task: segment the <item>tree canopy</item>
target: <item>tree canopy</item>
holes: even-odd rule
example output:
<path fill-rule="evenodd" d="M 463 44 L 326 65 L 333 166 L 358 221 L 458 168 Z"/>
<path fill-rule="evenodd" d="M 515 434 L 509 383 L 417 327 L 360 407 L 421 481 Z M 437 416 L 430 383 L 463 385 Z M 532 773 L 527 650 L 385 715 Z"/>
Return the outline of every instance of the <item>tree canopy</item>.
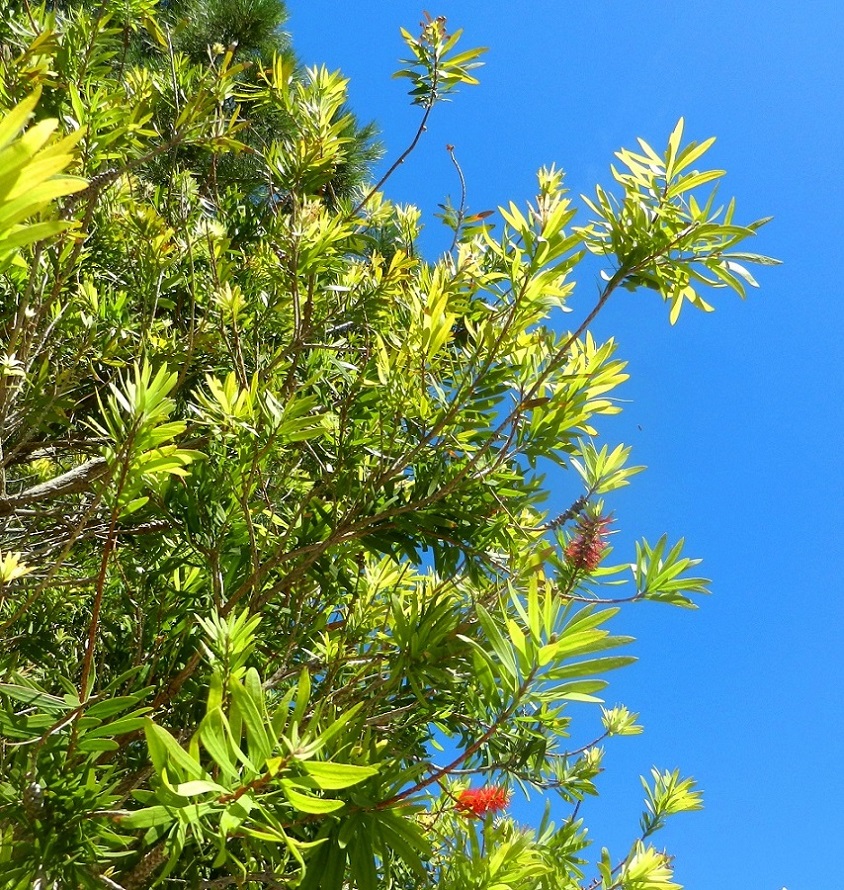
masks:
<path fill-rule="evenodd" d="M 669 815 L 701 806 L 693 780 L 657 770 L 646 781 L 646 808 L 629 850 L 590 854 L 578 802 L 597 792 L 604 738 L 640 732 L 635 713 L 600 702 L 609 672 L 631 663 L 616 618 L 623 604 L 650 600 L 688 608 L 707 587 L 680 541 L 664 536 L 614 560 L 612 495 L 642 468 L 628 465 L 629 447 L 600 438 L 601 417 L 620 411 L 615 392 L 627 377 L 613 341 L 596 342 L 589 325 L 618 288 L 646 288 L 664 301 L 673 323 L 687 304 L 708 311 L 707 290 L 756 285 L 746 263 L 773 262 L 742 247 L 764 221 L 740 225 L 709 189 L 724 173 L 698 165 L 713 141 L 684 142 L 682 119 L 661 152 L 644 143 L 618 153 L 612 189 L 599 187 L 579 214 L 556 167 L 539 170 L 535 199 L 488 214 L 446 207 L 454 245 L 436 260 L 419 254 L 420 210 L 388 200 L 389 177 L 368 183 L 377 145 L 346 107 L 346 82 L 341 73 L 300 67 L 279 29 L 285 14 L 277 0 L 127 0 L 121 4 L 23 3 L 0 26 L 0 607 L 0 859 L 6 887 L 33 887 L 404 887 L 671 890 L 672 860 L 650 841 Z M 417 32 L 404 31 L 406 77 L 421 126 L 396 163 L 409 156 L 438 102 L 474 80 L 483 50 L 465 48 L 443 18 L 426 15 Z M 523 827 L 506 814 L 509 796 L 522 790 L 566 802 L 566 818 Z M 596 304 L 565 328 L 570 294 L 587 252 L 604 265 Z M 543 509 L 549 468 L 567 475 L 572 504 L 556 517 Z M 584 739 L 571 703 L 601 708 L 603 736 Z"/>

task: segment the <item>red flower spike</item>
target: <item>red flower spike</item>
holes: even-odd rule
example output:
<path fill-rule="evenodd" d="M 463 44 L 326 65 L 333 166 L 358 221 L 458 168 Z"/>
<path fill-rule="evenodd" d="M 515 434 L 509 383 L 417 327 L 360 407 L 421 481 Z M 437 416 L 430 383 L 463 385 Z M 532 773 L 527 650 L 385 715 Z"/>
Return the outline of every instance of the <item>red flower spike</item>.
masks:
<path fill-rule="evenodd" d="M 491 812 L 495 813 L 505 809 L 509 802 L 510 792 L 503 788 L 495 786 L 490 786 L 477 789 L 467 789 L 460 792 L 457 796 L 455 808 L 458 812 L 480 818 Z"/>
<path fill-rule="evenodd" d="M 607 528 L 611 521 L 610 517 L 603 517 L 597 518 L 582 514 L 579 520 L 579 530 L 577 534 L 568 544 L 565 549 L 566 557 L 575 569 L 590 573 L 594 571 L 600 562 L 602 554 L 608 545 L 604 537 Z"/>

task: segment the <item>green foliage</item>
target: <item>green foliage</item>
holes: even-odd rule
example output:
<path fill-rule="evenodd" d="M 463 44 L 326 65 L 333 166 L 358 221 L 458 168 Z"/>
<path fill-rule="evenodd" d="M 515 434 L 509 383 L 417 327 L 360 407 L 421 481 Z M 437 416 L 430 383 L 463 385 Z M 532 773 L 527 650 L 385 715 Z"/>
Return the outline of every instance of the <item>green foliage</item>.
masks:
<path fill-rule="evenodd" d="M 769 257 L 732 250 L 767 221 L 763 219 L 742 227 L 733 223 L 735 202 L 731 200 L 726 207 L 716 207 L 714 190 L 700 203 L 700 188 L 721 178 L 725 171 L 688 169 L 714 144 L 714 138 L 681 147 L 684 123 L 682 117 L 670 136 L 666 153 L 661 156 L 640 138 L 641 154 L 626 150 L 615 153 L 628 172 L 612 168 L 613 176 L 623 188 L 623 198 L 617 198 L 598 186 L 595 199 L 586 202 L 599 219 L 582 230 L 587 248 L 600 255 L 614 255 L 624 276 L 624 286 L 629 288 L 646 287 L 656 290 L 670 306 L 670 322 L 676 323 L 685 301 L 707 312 L 714 308 L 699 295 L 699 285 L 731 288 L 744 298 L 746 285 L 756 286 L 756 282 L 742 262 L 775 264 Z"/>
<path fill-rule="evenodd" d="M 446 29 L 446 20 L 444 16 L 432 17 L 426 12 L 419 38 L 401 28 L 402 35 L 413 57 L 401 61 L 406 67 L 398 70 L 393 77 L 409 78 L 412 85 L 409 95 L 413 96 L 413 103 L 428 108 L 455 90 L 460 83 L 476 85 L 479 81 L 468 72 L 482 65 L 477 59 L 486 48 L 475 48 L 457 53 L 453 51 L 462 34 L 462 29 L 449 34 Z"/>
<path fill-rule="evenodd" d="M 80 190 L 87 185 L 85 179 L 61 174 L 71 164 L 73 147 L 82 131 L 77 132 L 60 141 L 46 145 L 56 127 L 57 121 L 43 121 L 22 133 L 38 100 L 37 92 L 20 103 L 5 116 L 0 124 L 0 262 L 0 269 L 13 260 L 12 252 L 23 246 L 46 239 L 70 228 L 71 223 L 47 219 L 36 222 L 25 222 L 51 207 L 55 199 Z"/>
<path fill-rule="evenodd" d="M 699 190 L 721 174 L 693 167 L 712 143 L 681 145 L 682 121 L 663 154 L 621 152 L 620 198 L 600 188 L 581 227 L 558 168 L 541 169 L 534 201 L 468 217 L 461 206 L 443 213 L 455 244 L 437 260 L 418 256 L 419 210 L 395 205 L 365 178 L 372 137 L 346 110 L 346 79 L 323 68 L 300 70 L 278 30 L 284 11 L 276 2 L 131 0 L 120 4 L 13 4 L 0 32 L 0 325 L 4 353 L 0 375 L 0 670 L 0 864 L 9 887 L 275 886 L 341 888 L 673 888 L 670 858 L 645 843 L 669 816 L 701 806 L 693 781 L 655 770 L 639 832 L 627 854 L 591 863 L 579 802 L 599 791 L 604 739 L 642 731 L 626 706 L 601 707 L 608 674 L 629 664 L 628 638 L 614 631 L 621 603 L 648 600 L 689 607 L 707 588 L 682 544 L 640 542 L 626 563 L 610 564 L 608 497 L 633 479 L 629 447 L 600 440 L 600 419 L 620 411 L 616 390 L 628 378 L 613 341 L 597 343 L 588 326 L 619 287 L 658 290 L 674 322 L 684 302 L 706 309 L 700 287 L 755 285 L 743 263 L 768 260 L 735 249 L 760 226 L 739 226 Z M 425 117 L 402 161 L 421 137 L 428 114 L 460 84 L 472 84 L 481 50 L 460 50 L 444 19 L 427 16 L 401 71 Z M 593 309 L 568 333 L 560 325 L 586 250 L 606 258 L 605 284 Z M 527 829 L 500 812 L 512 788 L 560 800 L 563 821 Z M 555 518 L 543 510 L 546 468 L 565 470 L 572 505 Z M 586 739 L 571 703 L 601 710 L 602 735 Z M 494 790 L 462 805 L 474 779 Z"/>

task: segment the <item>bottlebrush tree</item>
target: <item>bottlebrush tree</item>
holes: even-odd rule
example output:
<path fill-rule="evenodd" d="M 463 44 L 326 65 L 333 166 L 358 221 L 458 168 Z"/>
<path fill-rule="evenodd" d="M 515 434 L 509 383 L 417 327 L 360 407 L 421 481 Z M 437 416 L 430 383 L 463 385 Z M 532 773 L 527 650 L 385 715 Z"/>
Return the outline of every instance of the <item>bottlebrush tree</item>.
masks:
<path fill-rule="evenodd" d="M 761 224 L 740 225 L 700 192 L 721 174 L 697 166 L 711 142 L 683 143 L 680 123 L 663 151 L 622 151 L 614 191 L 599 188 L 578 219 L 558 169 L 540 169 L 535 200 L 475 216 L 451 207 L 454 247 L 437 259 L 419 255 L 419 210 L 391 203 L 380 184 L 365 188 L 358 175 L 371 144 L 345 109 L 346 80 L 322 68 L 304 70 L 261 38 L 243 57 L 229 34 L 196 53 L 198 4 L 131 0 L 115 5 L 12 3 L 0 31 L 0 361 L 0 628 L 0 858 L 5 887 L 285 887 L 672 888 L 671 859 L 649 842 L 667 816 L 701 804 L 692 780 L 656 771 L 649 781 L 641 832 L 629 850 L 590 856 L 577 802 L 598 791 L 602 738 L 587 746 L 569 704 L 600 702 L 608 673 L 632 661 L 615 629 L 619 581 L 630 585 L 620 599 L 687 605 L 707 588 L 679 543 L 643 541 L 617 565 L 608 543 L 612 493 L 633 477 L 626 446 L 601 442 L 598 422 L 619 410 L 614 393 L 627 377 L 613 341 L 596 342 L 588 326 L 618 288 L 649 287 L 676 318 L 685 304 L 706 308 L 701 289 L 753 285 L 742 244 Z M 473 84 L 481 50 L 463 50 L 443 18 L 426 17 L 417 34 L 404 33 L 409 59 L 402 65 L 422 122 L 460 84 Z M 560 316 L 587 251 L 605 263 L 604 288 L 569 331 Z M 563 800 L 568 816 L 530 828 L 508 816 L 508 799 L 518 788 Z M 557 517 L 544 514 L 541 468 L 551 463 L 579 480 L 570 507 Z M 637 733 L 636 715 L 621 706 L 601 710 L 605 737 Z"/>

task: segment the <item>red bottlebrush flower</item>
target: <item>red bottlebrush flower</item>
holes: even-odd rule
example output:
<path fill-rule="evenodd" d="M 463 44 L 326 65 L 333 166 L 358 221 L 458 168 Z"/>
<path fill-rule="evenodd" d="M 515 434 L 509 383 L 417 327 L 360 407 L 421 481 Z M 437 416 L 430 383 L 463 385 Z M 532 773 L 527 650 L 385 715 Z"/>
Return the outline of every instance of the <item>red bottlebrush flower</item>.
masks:
<path fill-rule="evenodd" d="M 577 534 L 568 544 L 565 549 L 565 555 L 575 569 L 590 573 L 596 569 L 599 563 L 603 552 L 607 546 L 607 542 L 604 537 L 607 528 L 611 520 L 609 517 L 593 517 L 582 513 L 579 519 L 579 529 Z"/>
<path fill-rule="evenodd" d="M 457 796 L 455 807 L 458 812 L 480 818 L 490 812 L 498 812 L 506 808 L 509 802 L 510 794 L 506 789 L 495 786 L 489 786 L 476 789 L 467 789 L 460 792 Z"/>

